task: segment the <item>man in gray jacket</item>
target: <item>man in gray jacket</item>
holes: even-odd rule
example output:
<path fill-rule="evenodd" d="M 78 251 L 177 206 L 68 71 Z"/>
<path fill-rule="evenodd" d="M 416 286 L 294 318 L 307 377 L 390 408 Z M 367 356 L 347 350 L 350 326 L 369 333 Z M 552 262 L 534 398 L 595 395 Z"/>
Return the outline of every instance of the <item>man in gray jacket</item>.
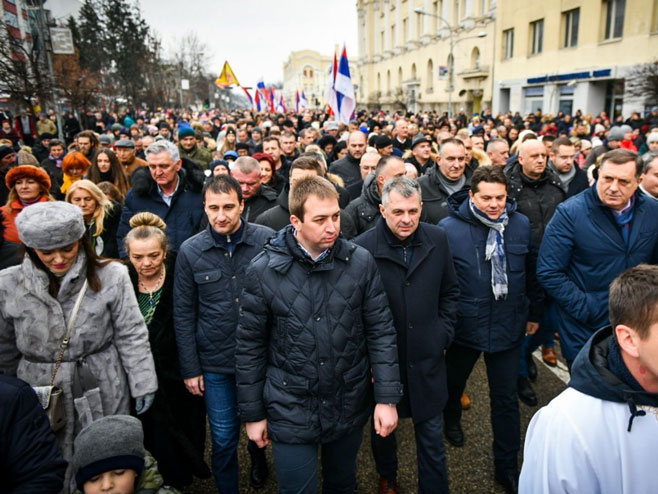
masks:
<path fill-rule="evenodd" d="M 176 262 L 174 296 L 174 321 L 179 352 L 181 374 L 188 390 L 193 394 L 204 397 L 212 436 L 212 469 L 220 492 L 238 492 L 238 473 L 237 450 L 240 426 L 236 409 L 235 370 L 235 333 L 238 321 L 238 310 L 246 266 L 261 251 L 265 242 L 275 232 L 269 228 L 248 223 L 240 217 L 245 208 L 240 185 L 235 178 L 224 175 L 212 178 L 204 187 L 203 194 L 205 211 L 209 223 L 205 230 L 184 242 L 180 249 Z M 262 486 L 267 475 L 264 452 L 250 442 L 249 449 L 252 456 L 251 480 L 254 486 Z"/>

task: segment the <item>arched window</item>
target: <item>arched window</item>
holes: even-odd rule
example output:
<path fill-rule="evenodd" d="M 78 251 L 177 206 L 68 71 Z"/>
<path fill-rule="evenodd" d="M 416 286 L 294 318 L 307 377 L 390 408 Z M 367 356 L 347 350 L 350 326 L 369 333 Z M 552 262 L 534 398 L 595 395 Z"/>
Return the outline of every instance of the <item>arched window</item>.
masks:
<path fill-rule="evenodd" d="M 417 72 L 415 63 L 413 63 L 411 69 L 411 78 L 412 80 L 416 80 L 417 76 Z"/>
<path fill-rule="evenodd" d="M 389 70 L 387 70 L 386 89 L 389 94 L 391 90 L 391 71 Z"/>
<path fill-rule="evenodd" d="M 478 48 L 479 47 L 474 47 L 471 53 L 471 68 L 475 69 L 480 67 L 480 52 Z"/>
<path fill-rule="evenodd" d="M 377 73 L 377 91 L 380 92 L 381 92 L 381 74 L 379 73 Z"/>
<path fill-rule="evenodd" d="M 398 70 L 398 79 L 397 83 L 398 87 L 402 88 L 403 74 L 402 67 L 399 67 Z"/>
<path fill-rule="evenodd" d="M 427 89 L 432 89 L 433 87 L 433 82 L 434 78 L 433 71 L 434 73 L 433 61 L 430 59 L 427 64 L 427 68 L 426 83 Z"/>

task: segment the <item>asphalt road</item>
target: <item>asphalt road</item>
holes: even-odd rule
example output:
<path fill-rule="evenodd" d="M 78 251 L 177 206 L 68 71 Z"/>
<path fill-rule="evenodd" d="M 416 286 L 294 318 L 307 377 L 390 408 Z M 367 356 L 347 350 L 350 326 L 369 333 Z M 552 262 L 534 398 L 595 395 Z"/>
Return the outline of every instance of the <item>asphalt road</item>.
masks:
<path fill-rule="evenodd" d="M 466 440 L 463 448 L 455 448 L 446 442 L 450 487 L 452 493 L 501 493 L 505 491 L 494 482 L 492 446 L 492 435 L 489 417 L 490 412 L 486 371 L 482 357 L 479 359 L 469 380 L 466 391 L 473 401 L 472 409 L 464 412 L 462 423 Z M 411 420 L 402 420 L 397 430 L 399 468 L 398 475 L 399 489 L 401 493 L 410 494 L 417 492 L 417 475 L 415 449 L 415 442 Z M 567 387 L 550 369 L 536 360 L 539 370 L 539 377 L 534 387 L 539 399 L 539 407 L 529 407 L 520 402 L 522 432 L 525 436 L 525 431 L 534 413 Z M 373 494 L 377 492 L 378 478 L 370 449 L 369 430 L 367 425 L 358 458 L 358 494 Z M 270 477 L 266 485 L 260 490 L 251 489 L 248 479 L 250 461 L 246 449 L 246 436 L 243 429 L 239 451 L 241 492 L 252 494 L 268 494 L 277 492 L 275 475 L 270 448 L 267 453 L 270 470 Z M 198 480 L 190 487 L 184 490 L 184 494 L 208 494 L 217 492 L 213 479 Z M 519 466 L 522 461 L 522 451 L 519 456 Z"/>

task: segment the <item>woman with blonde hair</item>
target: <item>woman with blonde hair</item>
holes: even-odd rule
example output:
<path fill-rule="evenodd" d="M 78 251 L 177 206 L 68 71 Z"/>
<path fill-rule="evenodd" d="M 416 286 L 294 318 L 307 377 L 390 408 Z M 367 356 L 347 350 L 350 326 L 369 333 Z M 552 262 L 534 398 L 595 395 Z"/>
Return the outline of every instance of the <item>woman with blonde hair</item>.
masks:
<path fill-rule="evenodd" d="M 175 253 L 168 250 L 168 240 L 165 233 L 166 223 L 158 216 L 148 211 L 133 215 L 129 223 L 131 230 L 127 233 L 124 242 L 130 276 L 139 307 L 147 326 L 159 385 L 153 406 L 149 411 L 139 417 L 143 425 L 145 447 L 155 458 L 166 483 L 179 489 L 191 484 L 193 475 L 203 478 L 210 477 L 210 472 L 203 459 L 205 440 L 205 406 L 203 398 L 193 395 L 187 391 L 180 373 L 178 349 L 176 341 L 173 317 L 173 289 Z"/>
<path fill-rule="evenodd" d="M 121 205 L 108 199 L 98 186 L 89 180 L 83 179 L 72 184 L 67 193 L 65 201 L 81 208 L 85 222 L 87 235 L 96 254 L 103 257 L 118 258 L 119 254 L 116 236 L 122 209 Z"/>
<path fill-rule="evenodd" d="M 0 208 L 3 214 L 4 234 L 4 239 L 10 242 L 21 243 L 15 224 L 15 220 L 17 216 L 24 208 L 36 203 L 56 200 L 50 195 L 51 181 L 49 176 L 46 171 L 38 167 L 30 165 L 23 165 L 12 168 L 7 174 L 5 178 L 5 183 L 9 191 L 8 199 L 6 204 Z"/>

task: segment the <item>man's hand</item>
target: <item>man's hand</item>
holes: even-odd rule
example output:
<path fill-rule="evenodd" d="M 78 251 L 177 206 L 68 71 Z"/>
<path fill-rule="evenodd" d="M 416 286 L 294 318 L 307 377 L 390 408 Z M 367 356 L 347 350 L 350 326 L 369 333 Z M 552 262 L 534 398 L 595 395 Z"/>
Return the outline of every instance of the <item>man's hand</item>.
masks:
<path fill-rule="evenodd" d="M 539 327 L 539 323 L 535 322 L 528 321 L 526 325 L 526 334 L 529 335 L 533 335 L 538 331 Z"/>
<path fill-rule="evenodd" d="M 249 439 L 255 443 L 259 448 L 263 448 L 267 446 L 270 442 L 268 437 L 267 426 L 267 420 L 265 419 L 258 422 L 254 422 L 246 423 L 246 431 Z"/>
<path fill-rule="evenodd" d="M 192 394 L 198 396 L 203 396 L 203 392 L 205 391 L 203 374 L 199 376 L 187 379 L 184 379 L 184 383 L 188 391 Z"/>
<path fill-rule="evenodd" d="M 388 404 L 377 404 L 374 411 L 374 426 L 376 433 L 382 437 L 385 437 L 391 434 L 397 426 L 398 421 L 397 408 Z"/>

